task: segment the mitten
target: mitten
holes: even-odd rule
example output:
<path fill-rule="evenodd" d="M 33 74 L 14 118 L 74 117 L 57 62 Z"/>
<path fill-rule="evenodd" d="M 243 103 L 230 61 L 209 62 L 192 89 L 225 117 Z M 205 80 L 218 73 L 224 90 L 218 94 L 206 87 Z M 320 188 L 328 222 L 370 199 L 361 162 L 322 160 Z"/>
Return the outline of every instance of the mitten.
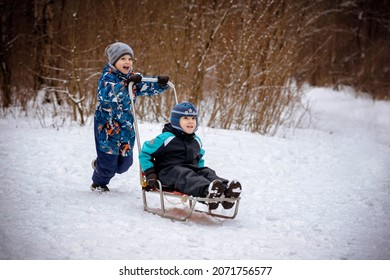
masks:
<path fill-rule="evenodd" d="M 136 75 L 132 75 L 128 77 L 126 81 L 127 85 L 131 84 L 129 83 L 132 82 L 135 84 L 136 84 L 140 82 L 141 82 L 142 78 L 142 76 L 138 74 L 134 74 Z"/>
<path fill-rule="evenodd" d="M 149 186 L 153 188 L 155 188 L 159 189 L 159 185 L 157 179 L 157 175 L 154 173 L 152 173 L 146 176 L 147 184 Z"/>
<path fill-rule="evenodd" d="M 157 78 L 157 82 L 160 87 L 165 87 L 167 84 L 169 80 L 169 77 L 167 76 L 158 76 Z"/>

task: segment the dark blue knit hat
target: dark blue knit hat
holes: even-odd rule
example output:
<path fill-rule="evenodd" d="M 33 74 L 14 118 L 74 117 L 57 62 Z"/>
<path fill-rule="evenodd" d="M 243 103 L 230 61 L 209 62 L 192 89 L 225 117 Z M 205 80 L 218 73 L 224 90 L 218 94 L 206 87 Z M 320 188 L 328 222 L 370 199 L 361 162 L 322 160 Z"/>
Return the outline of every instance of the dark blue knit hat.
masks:
<path fill-rule="evenodd" d="M 198 113 L 196 108 L 191 102 L 185 101 L 181 103 L 180 103 L 173 107 L 172 112 L 171 110 L 170 122 L 172 126 L 173 127 L 179 130 L 183 130 L 180 126 L 180 118 L 184 116 L 195 116 L 196 120 L 196 125 L 195 132 L 198 126 Z"/>

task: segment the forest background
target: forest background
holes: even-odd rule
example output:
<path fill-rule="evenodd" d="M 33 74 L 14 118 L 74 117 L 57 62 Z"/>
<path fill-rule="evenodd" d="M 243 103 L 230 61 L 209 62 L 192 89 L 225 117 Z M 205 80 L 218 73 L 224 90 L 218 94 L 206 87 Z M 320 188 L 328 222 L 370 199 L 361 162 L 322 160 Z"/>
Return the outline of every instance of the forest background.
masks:
<path fill-rule="evenodd" d="M 0 0 L 1 21 L 0 42 L 1 46 L 0 99 L 1 115 L 22 113 L 42 120 L 42 125 L 60 126 L 70 119 L 82 125 L 92 118 L 95 107 L 97 83 L 103 67 L 107 62 L 104 52 L 106 46 L 116 41 L 127 43 L 133 48 L 136 57 L 135 70 L 145 75 L 169 75 L 176 88 L 180 101 L 189 100 L 199 107 L 202 119 L 207 126 L 228 129 L 243 129 L 264 134 L 274 134 L 280 125 L 295 126 L 299 124 L 299 113 L 304 107 L 299 89 L 304 84 L 335 87 L 350 86 L 363 95 L 370 95 L 373 99 L 390 100 L 390 1 L 360 0 L 273 0 L 137 0 L 107 0 L 103 1 L 91 0 L 78 1 L 70 0 Z M 167 118 L 174 101 L 168 93 L 158 97 L 137 99 L 137 111 L 140 119 L 147 121 L 160 121 Z"/>

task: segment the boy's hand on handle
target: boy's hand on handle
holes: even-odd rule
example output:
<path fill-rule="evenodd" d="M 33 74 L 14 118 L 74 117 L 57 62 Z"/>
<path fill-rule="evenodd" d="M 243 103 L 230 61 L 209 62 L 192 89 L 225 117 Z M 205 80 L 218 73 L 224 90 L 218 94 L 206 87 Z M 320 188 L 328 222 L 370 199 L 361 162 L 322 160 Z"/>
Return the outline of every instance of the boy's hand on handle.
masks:
<path fill-rule="evenodd" d="M 131 75 L 131 76 L 127 78 L 126 82 L 129 86 L 130 82 L 133 82 L 135 84 L 140 83 L 142 79 L 142 76 L 137 74 L 133 75 Z"/>
<path fill-rule="evenodd" d="M 147 181 L 147 185 L 153 188 L 155 188 L 159 189 L 159 185 L 157 181 L 157 175 L 154 173 L 152 173 L 146 176 Z"/>
<path fill-rule="evenodd" d="M 169 80 L 169 76 L 158 76 L 157 78 L 157 82 L 160 87 L 165 87 L 167 84 Z"/>

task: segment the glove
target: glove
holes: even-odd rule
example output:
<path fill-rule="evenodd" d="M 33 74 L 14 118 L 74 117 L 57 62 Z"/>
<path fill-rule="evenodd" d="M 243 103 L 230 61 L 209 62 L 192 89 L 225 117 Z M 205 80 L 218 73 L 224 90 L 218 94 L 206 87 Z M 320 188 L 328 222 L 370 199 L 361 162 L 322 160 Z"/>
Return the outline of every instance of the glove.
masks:
<path fill-rule="evenodd" d="M 155 188 L 159 189 L 159 185 L 157 179 L 157 175 L 154 173 L 152 173 L 146 176 L 147 181 L 147 185 L 153 188 Z"/>
<path fill-rule="evenodd" d="M 169 76 L 158 76 L 157 78 L 157 82 L 160 87 L 165 87 L 167 84 L 169 80 Z"/>
<path fill-rule="evenodd" d="M 136 74 L 134 75 L 132 75 L 128 77 L 126 81 L 127 85 L 131 84 L 129 83 L 132 82 L 135 84 L 139 83 L 140 81 L 141 83 L 142 77 L 143 76 Z"/>

